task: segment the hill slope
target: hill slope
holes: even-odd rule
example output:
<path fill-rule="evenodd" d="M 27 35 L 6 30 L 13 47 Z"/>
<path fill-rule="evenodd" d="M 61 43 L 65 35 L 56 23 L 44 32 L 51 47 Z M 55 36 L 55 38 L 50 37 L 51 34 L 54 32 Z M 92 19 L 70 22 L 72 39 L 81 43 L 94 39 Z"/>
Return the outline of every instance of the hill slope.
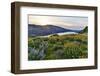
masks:
<path fill-rule="evenodd" d="M 88 33 L 88 26 L 87 26 L 79 33 Z"/>
<path fill-rule="evenodd" d="M 46 25 L 44 26 L 32 24 L 28 24 L 28 36 L 43 36 L 57 33 L 70 32 L 77 32 L 77 33 L 81 31 L 82 30 L 76 30 L 66 29 L 58 26 L 52 25 Z"/>

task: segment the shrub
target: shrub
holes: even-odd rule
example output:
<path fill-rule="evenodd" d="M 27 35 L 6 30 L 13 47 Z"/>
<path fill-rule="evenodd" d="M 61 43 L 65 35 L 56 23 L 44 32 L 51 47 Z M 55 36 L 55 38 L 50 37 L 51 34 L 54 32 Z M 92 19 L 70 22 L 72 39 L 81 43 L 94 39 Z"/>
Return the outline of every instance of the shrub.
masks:
<path fill-rule="evenodd" d="M 87 35 L 83 34 L 67 35 L 64 35 L 60 36 L 56 34 L 53 35 L 49 37 L 32 37 L 30 38 L 29 36 L 28 43 L 28 48 L 29 46 L 28 52 L 28 56 L 29 60 L 37 60 L 52 59 L 70 59 L 83 58 L 87 58 L 88 56 L 87 41 L 88 37 L 87 39 Z"/>

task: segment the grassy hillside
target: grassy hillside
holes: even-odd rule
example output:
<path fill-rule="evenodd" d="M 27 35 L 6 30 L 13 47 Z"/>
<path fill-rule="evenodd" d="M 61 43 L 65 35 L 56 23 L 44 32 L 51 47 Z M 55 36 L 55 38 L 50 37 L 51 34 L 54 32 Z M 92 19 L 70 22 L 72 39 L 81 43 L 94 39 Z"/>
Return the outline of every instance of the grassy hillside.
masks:
<path fill-rule="evenodd" d="M 87 27 L 86 27 L 81 34 L 64 35 L 61 36 L 57 35 L 53 35 L 49 37 L 29 37 L 28 40 L 28 59 L 31 60 L 43 60 L 58 59 L 73 59 L 86 58 L 88 57 L 88 53 L 86 52 L 88 52 L 87 45 L 88 44 L 87 41 L 87 34 L 84 34 L 82 33 L 87 31 Z"/>
<path fill-rule="evenodd" d="M 88 27 L 87 26 L 80 32 L 83 33 L 87 33 L 88 31 Z"/>

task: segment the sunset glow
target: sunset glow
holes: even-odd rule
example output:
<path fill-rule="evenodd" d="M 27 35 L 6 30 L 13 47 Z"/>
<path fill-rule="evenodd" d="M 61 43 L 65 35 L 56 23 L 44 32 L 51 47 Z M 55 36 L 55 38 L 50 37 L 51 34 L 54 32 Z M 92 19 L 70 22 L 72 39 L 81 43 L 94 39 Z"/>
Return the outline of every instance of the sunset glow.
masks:
<path fill-rule="evenodd" d="M 70 16 L 49 16 L 35 15 L 29 15 L 29 24 L 34 24 L 44 26 L 48 24 L 49 24 L 62 27 L 66 28 L 75 29 L 82 29 L 86 26 L 88 25 L 88 17 L 76 17 L 72 16 L 74 17 Z"/>

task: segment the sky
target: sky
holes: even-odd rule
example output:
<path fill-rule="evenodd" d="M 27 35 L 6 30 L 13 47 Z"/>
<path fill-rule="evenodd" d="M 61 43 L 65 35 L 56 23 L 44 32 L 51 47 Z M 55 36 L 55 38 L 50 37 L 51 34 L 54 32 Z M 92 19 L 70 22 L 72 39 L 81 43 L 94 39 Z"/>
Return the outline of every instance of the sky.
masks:
<path fill-rule="evenodd" d="M 80 30 L 84 29 L 87 25 L 88 27 L 88 17 L 84 17 L 74 16 L 50 16 L 36 15 L 28 15 L 28 24 L 34 24 L 44 26 L 49 24 L 61 27 L 69 29 Z"/>

